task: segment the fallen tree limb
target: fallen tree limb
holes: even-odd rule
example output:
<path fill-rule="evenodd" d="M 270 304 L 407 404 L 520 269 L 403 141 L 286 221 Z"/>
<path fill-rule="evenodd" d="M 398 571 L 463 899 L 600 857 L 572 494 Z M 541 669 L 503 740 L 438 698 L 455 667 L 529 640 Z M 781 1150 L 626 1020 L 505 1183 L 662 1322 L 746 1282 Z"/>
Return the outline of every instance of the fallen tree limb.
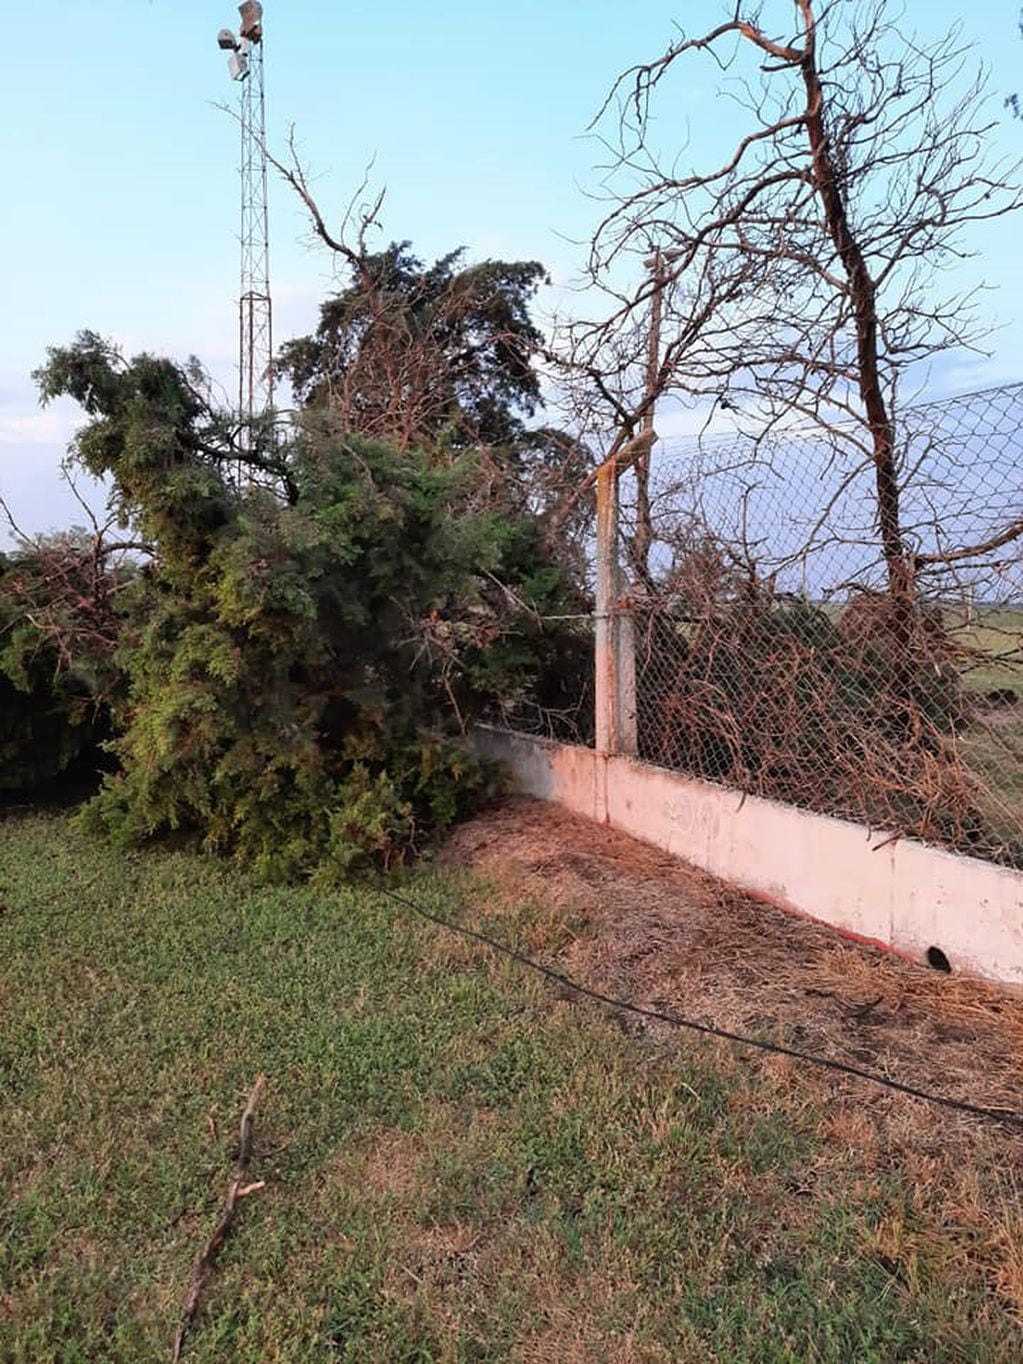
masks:
<path fill-rule="evenodd" d="M 264 1181 L 246 1182 L 247 1169 L 251 1155 L 254 1115 L 265 1085 L 265 1075 L 260 1075 L 253 1086 L 241 1119 L 238 1153 L 225 1206 L 214 1233 L 198 1255 L 183 1306 L 182 1317 L 175 1336 L 172 1358 L 172 1364 L 178 1364 L 186 1334 L 194 1321 L 201 1297 L 216 1257 L 234 1223 L 238 1201 L 264 1187 Z"/>

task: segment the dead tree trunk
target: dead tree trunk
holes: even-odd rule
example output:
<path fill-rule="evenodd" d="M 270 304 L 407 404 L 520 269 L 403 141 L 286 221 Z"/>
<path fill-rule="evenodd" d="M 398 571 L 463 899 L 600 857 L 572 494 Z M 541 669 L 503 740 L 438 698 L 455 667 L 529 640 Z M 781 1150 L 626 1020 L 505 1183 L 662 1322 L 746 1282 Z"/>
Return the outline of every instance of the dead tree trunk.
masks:
<path fill-rule="evenodd" d="M 914 594 L 914 569 L 905 547 L 900 510 L 900 491 L 896 466 L 894 425 L 882 387 L 879 365 L 876 287 L 863 253 L 850 224 L 844 186 L 838 172 L 826 128 L 823 90 L 816 59 L 816 27 L 811 0 L 797 0 L 803 19 L 805 42 L 799 61 L 807 97 L 805 123 L 811 149 L 814 183 L 823 208 L 828 232 L 838 254 L 848 282 L 856 329 L 858 385 L 871 436 L 877 501 L 877 520 L 891 593 L 896 599 L 911 600 Z"/>

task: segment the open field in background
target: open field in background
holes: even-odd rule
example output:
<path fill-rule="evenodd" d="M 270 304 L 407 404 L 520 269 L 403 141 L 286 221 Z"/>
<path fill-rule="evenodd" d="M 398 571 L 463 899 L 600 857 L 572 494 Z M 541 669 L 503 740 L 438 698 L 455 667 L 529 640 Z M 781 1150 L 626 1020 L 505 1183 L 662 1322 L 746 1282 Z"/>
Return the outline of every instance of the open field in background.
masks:
<path fill-rule="evenodd" d="M 210 1234 L 227 1188 L 240 1109 L 257 1073 L 268 1075 L 249 1174 L 267 1186 L 244 1201 L 185 1350 L 186 1361 L 304 1361 L 822 1361 L 1019 1361 L 1023 1326 L 1023 1144 L 1004 1131 L 861 1086 L 674 1033 L 635 1033 L 486 953 L 401 914 L 368 887 L 325 896 L 300 889 L 256 889 L 236 870 L 180 850 L 121 856 L 79 835 L 63 816 L 24 815 L 0 823 L 0 1359 L 28 1364 L 166 1360 L 195 1253 Z M 1018 1074 L 1005 1038 L 1023 1034 L 1023 1007 L 981 986 L 916 974 L 756 908 L 756 936 L 738 937 L 729 915 L 753 914 L 680 867 L 667 870 L 625 841 L 516 808 L 463 829 L 451 864 L 419 870 L 405 888 L 434 909 L 500 933 L 597 981 L 675 998 L 654 967 L 682 930 L 645 931 L 619 909 L 680 914 L 700 930 L 687 944 L 693 1008 L 731 1011 L 757 1030 L 806 1045 L 830 1045 L 817 1017 L 856 1055 L 873 1038 L 875 1064 L 942 1069 L 942 1057 L 970 1057 L 985 1098 Z M 948 988 L 957 1011 L 909 1026 Z M 798 938 L 805 980 L 777 971 L 797 943 Z M 876 1001 L 844 999 L 876 981 Z M 712 924 L 726 923 L 728 942 L 711 943 Z"/>
<path fill-rule="evenodd" d="M 957 647 L 979 656 L 964 662 L 961 676 L 964 688 L 972 694 L 1007 688 L 1017 689 L 1023 702 L 1023 608 L 1017 609 L 979 605 L 971 610 L 964 607 L 948 608 L 943 614 L 946 627 Z M 841 603 L 821 604 L 821 608 L 832 621 L 840 621 L 844 607 Z"/>
<path fill-rule="evenodd" d="M 990 793 L 986 801 L 993 827 L 1001 830 L 1008 844 L 1018 843 L 1023 826 L 1023 610 L 982 607 L 977 608 L 968 624 L 960 612 L 951 625 L 954 643 L 981 656 L 969 661 L 961 674 L 964 693 L 975 700 L 976 714 L 959 735 L 960 748 L 971 768 L 984 779 Z M 985 706 L 985 698 L 1002 693 L 1002 699 Z"/>
<path fill-rule="evenodd" d="M 1023 610 L 981 607 L 976 608 L 971 620 L 965 624 L 963 612 L 957 613 L 951 625 L 955 642 L 963 647 L 988 656 L 990 663 L 979 660 L 963 672 L 963 685 L 969 692 L 980 693 L 1007 688 L 1017 690 L 1023 703 Z"/>

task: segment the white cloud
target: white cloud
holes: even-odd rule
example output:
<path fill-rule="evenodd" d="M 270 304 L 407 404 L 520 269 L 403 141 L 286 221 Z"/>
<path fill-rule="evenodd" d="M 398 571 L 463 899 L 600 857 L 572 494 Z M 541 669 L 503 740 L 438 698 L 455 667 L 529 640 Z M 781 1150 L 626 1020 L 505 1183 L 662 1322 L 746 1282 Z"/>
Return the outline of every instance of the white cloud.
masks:
<path fill-rule="evenodd" d="M 20 415 L 0 416 L 0 445 L 42 446 L 64 445 L 81 422 L 56 408 Z"/>

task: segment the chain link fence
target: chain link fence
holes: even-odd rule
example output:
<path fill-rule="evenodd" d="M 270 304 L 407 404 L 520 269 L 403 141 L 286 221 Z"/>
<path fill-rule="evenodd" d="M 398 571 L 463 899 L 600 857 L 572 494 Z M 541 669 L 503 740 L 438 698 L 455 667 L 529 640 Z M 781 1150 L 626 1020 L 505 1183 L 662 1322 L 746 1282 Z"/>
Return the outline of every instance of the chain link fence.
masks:
<path fill-rule="evenodd" d="M 636 638 L 636 746 L 640 758 L 740 790 L 841 816 L 1018 867 L 1023 861 L 1023 384 L 907 409 L 899 420 L 900 530 L 912 586 L 897 591 L 877 526 L 874 464 L 862 429 L 840 425 L 678 441 L 653 451 L 646 499 L 639 497 L 634 470 L 620 479 L 621 554 Z"/>
<path fill-rule="evenodd" d="M 610 532 L 596 531 L 598 602 L 594 621 L 577 621 L 578 640 L 594 638 L 595 668 L 556 697 L 532 699 L 502 718 L 510 727 L 551 738 L 592 743 L 741 791 L 864 822 L 885 836 L 912 836 L 1013 867 L 1023 864 L 1023 387 L 1015 384 L 902 411 L 898 421 L 899 529 L 903 554 L 898 587 L 879 529 L 877 485 L 868 432 L 851 425 L 771 428 L 665 442 L 654 449 L 644 487 L 633 467 L 620 474 Z M 615 559 L 600 601 L 601 559 Z M 602 705 L 617 717 L 601 726 Z"/>

